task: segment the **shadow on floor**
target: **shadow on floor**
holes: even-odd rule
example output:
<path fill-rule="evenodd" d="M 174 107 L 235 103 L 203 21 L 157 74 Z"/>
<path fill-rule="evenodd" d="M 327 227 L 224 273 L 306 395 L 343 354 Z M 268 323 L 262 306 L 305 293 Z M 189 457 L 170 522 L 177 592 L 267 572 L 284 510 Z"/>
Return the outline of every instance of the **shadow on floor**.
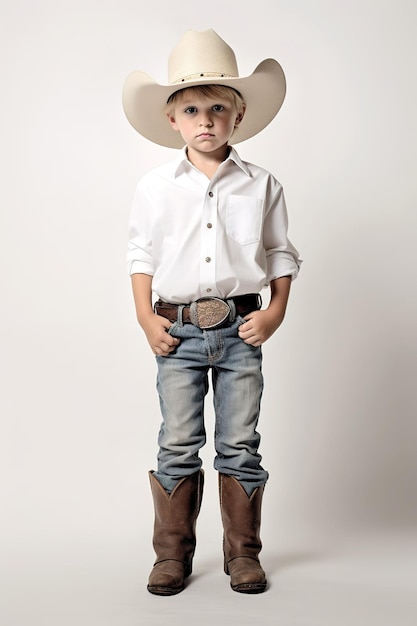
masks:
<path fill-rule="evenodd" d="M 277 553 L 273 554 L 261 553 L 260 558 L 263 567 L 269 576 L 284 570 L 313 561 L 317 561 L 325 558 L 325 554 L 311 551 L 304 550 L 299 552 Z M 192 579 L 196 580 L 203 576 L 218 571 L 222 571 L 223 566 L 223 562 L 221 558 L 204 558 L 195 560 L 193 570 Z"/>

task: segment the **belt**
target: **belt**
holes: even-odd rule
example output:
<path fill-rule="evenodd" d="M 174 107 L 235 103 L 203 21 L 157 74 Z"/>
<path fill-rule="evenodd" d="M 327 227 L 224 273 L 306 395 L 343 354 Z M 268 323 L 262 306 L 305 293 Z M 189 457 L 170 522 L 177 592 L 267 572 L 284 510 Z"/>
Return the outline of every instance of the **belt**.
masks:
<path fill-rule="evenodd" d="M 202 329 L 213 329 L 234 321 L 237 315 L 244 316 L 253 311 L 261 308 L 262 301 L 260 294 L 247 294 L 228 299 L 224 299 L 213 297 L 201 298 L 190 304 L 175 304 L 169 303 L 159 300 L 154 304 L 154 309 L 157 314 L 163 316 L 171 322 L 182 321 L 182 323 L 191 323 Z"/>

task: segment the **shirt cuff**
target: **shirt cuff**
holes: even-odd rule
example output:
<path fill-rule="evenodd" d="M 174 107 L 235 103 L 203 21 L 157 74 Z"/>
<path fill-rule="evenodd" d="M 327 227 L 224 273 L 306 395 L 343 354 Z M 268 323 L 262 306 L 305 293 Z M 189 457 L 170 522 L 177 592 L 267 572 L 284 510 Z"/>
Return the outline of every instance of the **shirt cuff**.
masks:
<path fill-rule="evenodd" d="M 128 272 L 130 276 L 137 273 L 146 274 L 152 276 L 154 275 L 154 270 L 152 265 L 143 261 L 134 260 L 132 261 L 128 261 Z"/>
<path fill-rule="evenodd" d="M 276 279 L 285 276 L 291 276 L 292 280 L 296 279 L 300 270 L 301 265 L 303 261 L 301 259 L 294 257 L 292 254 L 283 252 L 278 255 L 271 256 L 267 260 L 268 264 L 267 277 L 267 284 Z"/>

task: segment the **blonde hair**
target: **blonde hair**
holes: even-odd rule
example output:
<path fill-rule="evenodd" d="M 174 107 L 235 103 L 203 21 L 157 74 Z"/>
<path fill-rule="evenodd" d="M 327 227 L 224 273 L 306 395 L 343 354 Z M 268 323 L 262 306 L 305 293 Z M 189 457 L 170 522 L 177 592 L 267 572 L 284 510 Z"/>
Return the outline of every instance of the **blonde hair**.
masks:
<path fill-rule="evenodd" d="M 198 85 L 181 89 L 173 93 L 168 99 L 165 109 L 165 113 L 169 115 L 173 112 L 175 106 L 182 98 L 182 97 L 191 93 L 198 93 L 205 97 L 216 98 L 223 98 L 228 100 L 234 104 L 237 111 L 241 111 L 245 106 L 245 102 L 243 97 L 238 91 L 231 87 L 222 85 L 212 84 L 207 85 Z"/>

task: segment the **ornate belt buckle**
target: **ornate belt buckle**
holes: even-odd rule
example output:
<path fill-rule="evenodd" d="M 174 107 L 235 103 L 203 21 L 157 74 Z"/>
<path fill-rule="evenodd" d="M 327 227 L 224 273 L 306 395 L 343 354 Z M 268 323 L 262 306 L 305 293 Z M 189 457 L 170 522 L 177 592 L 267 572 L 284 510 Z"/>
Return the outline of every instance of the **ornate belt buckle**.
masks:
<path fill-rule="evenodd" d="M 193 324 L 201 329 L 213 329 L 222 325 L 228 318 L 231 312 L 229 304 L 220 298 L 212 297 L 198 299 L 190 304 L 190 319 Z"/>

